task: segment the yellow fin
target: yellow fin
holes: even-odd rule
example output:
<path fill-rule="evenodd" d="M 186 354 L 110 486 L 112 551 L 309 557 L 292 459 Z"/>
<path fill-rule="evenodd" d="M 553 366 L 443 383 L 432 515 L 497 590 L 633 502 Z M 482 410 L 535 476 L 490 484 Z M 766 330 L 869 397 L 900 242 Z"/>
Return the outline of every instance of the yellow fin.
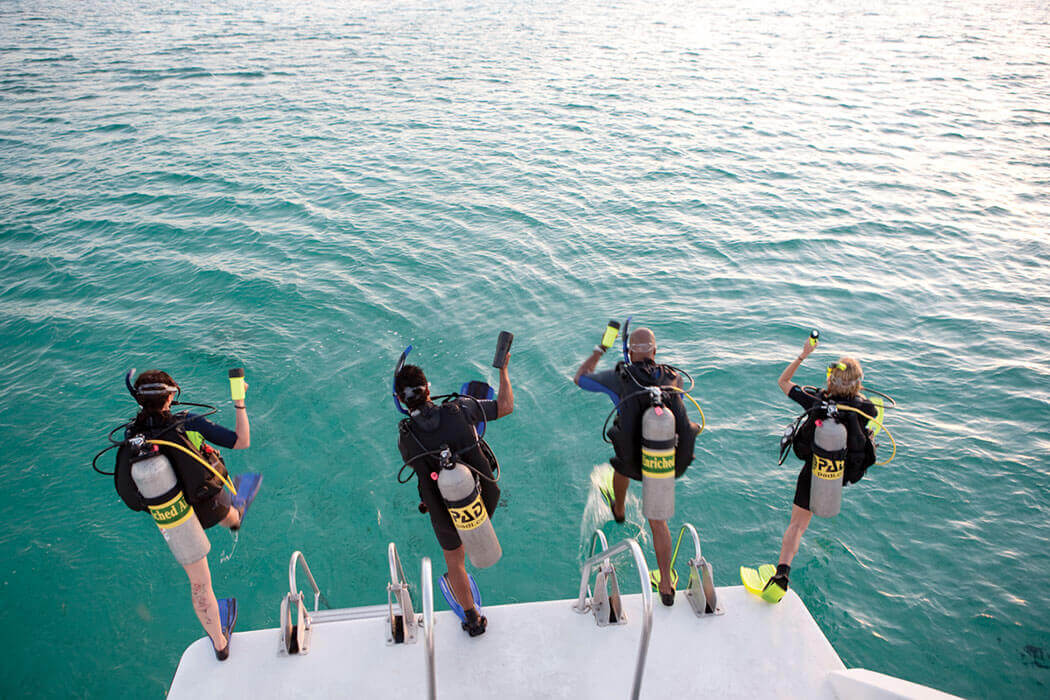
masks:
<path fill-rule="evenodd" d="M 740 574 L 741 580 L 746 590 L 752 594 L 760 596 L 764 585 L 765 581 L 760 579 L 757 571 L 752 568 L 740 566 Z"/>
<path fill-rule="evenodd" d="M 653 589 L 658 591 L 661 578 L 661 574 L 659 569 L 652 569 L 649 573 L 650 583 Z M 679 579 L 677 571 L 672 569 L 671 573 L 672 575 L 672 581 L 673 587 L 677 590 L 678 581 Z"/>

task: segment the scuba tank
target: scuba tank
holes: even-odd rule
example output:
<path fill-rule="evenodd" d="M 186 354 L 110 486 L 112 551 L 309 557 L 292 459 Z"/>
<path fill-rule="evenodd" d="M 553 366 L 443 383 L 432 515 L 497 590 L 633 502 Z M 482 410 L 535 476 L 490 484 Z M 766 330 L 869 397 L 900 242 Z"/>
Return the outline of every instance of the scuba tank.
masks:
<path fill-rule="evenodd" d="M 829 404 L 826 418 L 815 421 L 813 444 L 813 453 L 811 459 L 811 484 L 810 509 L 813 514 L 822 517 L 831 517 L 839 513 L 841 505 L 847 443 L 847 428 L 839 419 L 834 404 Z"/>
<path fill-rule="evenodd" d="M 482 498 L 478 482 L 472 470 L 463 463 L 453 461 L 451 450 L 445 446 L 440 454 L 441 466 L 437 479 L 437 485 L 455 527 L 468 556 L 475 567 L 486 568 L 493 565 L 501 558 L 502 550 Z"/>
<path fill-rule="evenodd" d="M 677 440 L 675 429 L 675 417 L 669 408 L 663 405 L 660 387 L 650 387 L 652 405 L 643 413 L 641 428 L 641 456 L 643 516 L 651 520 L 669 520 L 674 514 L 675 476 L 675 455 Z"/>
<path fill-rule="evenodd" d="M 131 476 L 156 524 L 176 559 L 182 566 L 194 563 L 207 556 L 210 550 L 210 543 L 192 507 L 187 501 L 178 483 L 170 462 L 155 445 L 147 445 L 143 436 L 135 436 L 128 441 L 133 451 Z"/>

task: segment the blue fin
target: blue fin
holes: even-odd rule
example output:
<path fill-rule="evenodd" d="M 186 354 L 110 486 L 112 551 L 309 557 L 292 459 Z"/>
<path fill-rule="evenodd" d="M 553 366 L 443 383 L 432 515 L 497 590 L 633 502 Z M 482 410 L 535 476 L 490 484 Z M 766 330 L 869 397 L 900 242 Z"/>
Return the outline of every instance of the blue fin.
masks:
<path fill-rule="evenodd" d="M 491 386 L 484 382 L 476 380 L 472 380 L 463 383 L 458 393 L 465 396 L 470 396 L 480 400 L 495 400 L 495 391 Z M 482 422 L 475 425 L 479 438 L 483 437 L 485 432 L 486 423 Z"/>
<path fill-rule="evenodd" d="M 239 511 L 241 516 L 241 524 L 238 528 L 243 524 L 244 515 L 256 496 L 260 488 L 263 476 L 259 473 L 250 472 L 237 475 L 234 479 L 234 486 L 237 492 L 232 500 L 231 505 Z"/>
<path fill-rule="evenodd" d="M 221 631 L 224 636 L 228 638 L 233 632 L 236 625 L 237 617 L 237 603 L 236 598 L 222 598 L 217 600 L 219 612 Z"/>
<path fill-rule="evenodd" d="M 217 600 L 219 612 L 220 630 L 226 640 L 226 644 L 223 649 L 213 649 L 217 660 L 224 661 L 229 657 L 233 634 L 237 619 L 237 602 L 235 598 L 223 598 Z"/>
<path fill-rule="evenodd" d="M 439 587 L 446 602 L 452 610 L 462 622 L 466 623 L 466 617 L 463 609 L 456 599 L 447 578 L 447 573 L 444 573 L 439 580 Z M 472 575 L 468 573 L 468 578 L 475 608 L 480 616 L 481 613 L 481 597 L 475 581 Z"/>

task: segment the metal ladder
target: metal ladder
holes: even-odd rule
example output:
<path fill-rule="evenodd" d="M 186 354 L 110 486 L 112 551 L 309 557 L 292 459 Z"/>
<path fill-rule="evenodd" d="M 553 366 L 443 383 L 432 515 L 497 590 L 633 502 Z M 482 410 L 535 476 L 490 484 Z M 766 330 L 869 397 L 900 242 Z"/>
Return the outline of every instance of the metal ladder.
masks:
<path fill-rule="evenodd" d="M 581 614 L 592 612 L 599 627 L 615 624 L 626 624 L 626 616 L 621 608 L 619 587 L 611 557 L 629 550 L 638 571 L 641 587 L 643 615 L 638 653 L 630 698 L 635 699 L 639 697 L 652 627 L 652 597 L 648 577 L 648 568 L 639 545 L 632 537 L 624 540 L 609 548 L 604 533 L 597 529 L 592 537 L 590 549 L 591 555 L 582 563 L 579 596 L 573 607 L 574 611 Z M 598 567 L 593 596 L 589 585 L 592 570 Z M 601 550 L 595 553 L 595 546 L 601 544 Z"/>
<path fill-rule="evenodd" d="M 640 577 L 643 620 L 631 694 L 631 698 L 639 698 L 651 634 L 653 601 L 647 566 L 638 541 L 629 537 L 610 548 L 603 532 L 597 528 L 592 535 L 588 557 L 581 566 L 581 577 L 579 597 L 573 605 L 573 610 L 580 614 L 593 613 L 597 625 L 601 627 L 627 624 L 627 616 L 623 609 L 618 579 L 611 558 L 629 549 Z M 696 554 L 688 560 L 689 577 L 685 595 L 696 615 L 701 618 L 725 614 L 718 601 L 713 579 L 713 569 L 702 555 L 698 533 L 692 524 L 686 523 L 681 528 L 672 557 L 672 567 L 684 535 L 689 532 Z M 591 573 L 596 568 L 593 594 L 590 584 Z"/>
<path fill-rule="evenodd" d="M 686 532 L 690 533 L 694 548 L 695 556 L 688 560 L 689 574 L 685 595 L 698 618 L 725 614 L 722 606 L 718 603 L 716 589 L 713 582 L 713 568 L 702 555 L 698 533 L 693 525 L 689 523 L 685 523 L 680 530 L 672 558 L 672 567 L 677 554 L 679 546 Z"/>
<path fill-rule="evenodd" d="M 387 586 L 387 603 L 378 605 L 333 609 L 320 590 L 303 554 L 299 551 L 293 552 L 289 565 L 289 592 L 282 600 L 280 610 L 280 655 L 303 655 L 309 652 L 313 626 L 320 624 L 350 620 L 372 619 L 386 617 L 386 643 L 390 645 L 415 643 L 420 625 L 424 628 L 429 685 L 433 692 L 434 687 L 433 614 L 433 585 L 430 558 L 422 558 L 421 569 L 423 613 L 418 615 L 414 612 L 409 585 L 394 542 L 388 544 L 388 560 L 390 571 L 390 581 Z M 301 564 L 314 595 L 313 610 L 309 610 L 304 602 L 304 594 L 297 587 L 297 571 Z M 327 609 L 318 609 L 322 601 Z"/>

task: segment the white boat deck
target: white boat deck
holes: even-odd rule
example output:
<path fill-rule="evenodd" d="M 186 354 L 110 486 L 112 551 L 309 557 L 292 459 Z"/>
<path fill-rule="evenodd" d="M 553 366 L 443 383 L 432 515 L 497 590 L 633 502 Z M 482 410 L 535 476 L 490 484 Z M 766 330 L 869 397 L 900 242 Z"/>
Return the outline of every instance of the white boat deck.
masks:
<path fill-rule="evenodd" d="M 489 623 L 487 634 L 473 639 L 460 629 L 459 620 L 449 611 L 436 612 L 434 629 L 437 698 L 624 698 L 630 696 L 643 620 L 641 594 L 623 596 L 627 624 L 598 627 L 593 615 L 574 612 L 574 599 L 484 607 Z M 798 596 L 791 590 L 779 605 L 769 605 L 737 586 L 717 589 L 724 615 L 697 617 L 681 590 L 670 609 L 655 601 L 650 644 L 640 697 L 658 699 L 677 696 L 752 699 L 756 697 L 837 698 L 830 674 L 846 668 Z M 279 656 L 280 634 L 278 628 L 234 633 L 230 659 L 216 662 L 209 639 L 201 638 L 184 652 L 170 690 L 170 699 L 243 698 L 424 698 L 428 695 L 423 630 L 412 644 L 386 645 L 386 617 L 316 624 L 308 655 Z"/>

